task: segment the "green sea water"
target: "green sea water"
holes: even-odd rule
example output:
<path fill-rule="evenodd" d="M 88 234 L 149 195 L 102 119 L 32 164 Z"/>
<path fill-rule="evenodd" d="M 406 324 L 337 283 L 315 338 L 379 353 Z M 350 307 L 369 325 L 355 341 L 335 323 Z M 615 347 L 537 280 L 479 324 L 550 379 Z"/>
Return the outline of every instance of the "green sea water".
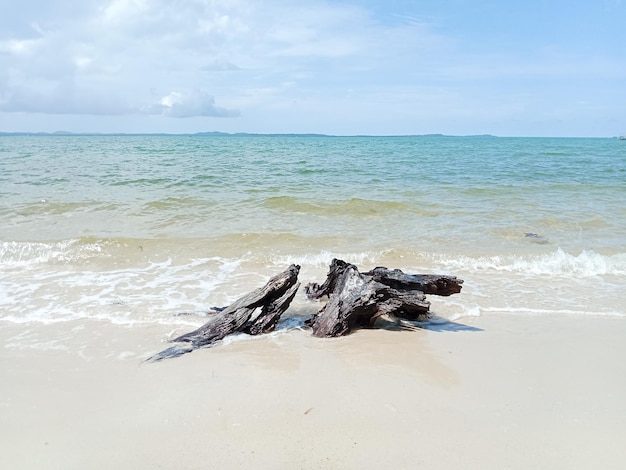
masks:
<path fill-rule="evenodd" d="M 182 322 L 173 313 L 227 303 L 293 262 L 302 265 L 302 281 L 322 281 L 331 258 L 340 257 L 365 269 L 381 265 L 413 272 L 439 272 L 457 275 L 467 281 L 461 295 L 433 300 L 434 313 L 452 319 L 481 314 L 581 314 L 626 316 L 626 143 L 615 139 L 457 137 L 435 136 L 380 137 L 147 135 L 143 136 L 1 136 L 0 146 L 0 322 L 53 322 L 86 317 L 131 324 L 153 321 Z M 294 303 L 295 313 L 312 308 L 301 298 Z"/>

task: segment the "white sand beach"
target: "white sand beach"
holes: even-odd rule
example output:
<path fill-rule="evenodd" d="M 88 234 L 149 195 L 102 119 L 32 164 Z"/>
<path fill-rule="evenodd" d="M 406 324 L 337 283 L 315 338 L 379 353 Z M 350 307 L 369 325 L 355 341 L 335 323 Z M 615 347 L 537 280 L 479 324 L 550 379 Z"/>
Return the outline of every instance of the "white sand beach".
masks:
<path fill-rule="evenodd" d="M 505 469 L 622 469 L 626 463 L 626 368 L 626 322 L 623 318 L 491 314 L 417 331 L 362 330 L 343 338 L 323 340 L 313 338 L 308 331 L 292 331 L 222 345 L 158 363 L 140 363 L 162 347 L 167 331 L 163 325 L 124 327 L 93 321 L 64 322 L 45 326 L 3 324 L 0 334 L 0 467 L 20 469 L 204 469 L 208 468 L 327 469 Z"/>

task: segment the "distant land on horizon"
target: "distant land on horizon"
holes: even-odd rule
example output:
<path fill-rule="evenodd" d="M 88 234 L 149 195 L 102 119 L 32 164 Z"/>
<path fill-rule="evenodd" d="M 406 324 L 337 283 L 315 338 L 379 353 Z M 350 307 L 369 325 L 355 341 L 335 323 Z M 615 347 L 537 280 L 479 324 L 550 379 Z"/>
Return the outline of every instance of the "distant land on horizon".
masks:
<path fill-rule="evenodd" d="M 571 137 L 563 136 L 559 137 L 539 136 L 498 136 L 490 134 L 460 135 L 452 135 L 436 133 L 424 134 L 396 134 L 392 135 L 374 134 L 345 134 L 301 133 L 257 133 L 239 132 L 233 133 L 217 131 L 210 131 L 187 133 L 147 132 L 75 132 L 65 131 L 43 132 L 12 132 L 0 131 L 0 136 L 198 136 L 217 137 L 248 136 L 289 137 L 490 137 L 494 138 L 503 137 L 526 138 L 601 138 L 618 139 L 618 136 L 601 137 Z"/>
<path fill-rule="evenodd" d="M 0 131 L 0 136 L 148 136 L 152 135 L 157 136 L 214 136 L 218 137 L 223 136 L 267 136 L 300 137 L 414 137 L 418 136 L 423 137 L 427 136 L 434 137 L 495 137 L 497 136 L 487 134 L 481 135 L 468 135 L 460 136 L 441 134 L 396 134 L 392 135 L 374 134 L 353 134 L 349 135 L 337 134 L 311 133 L 257 133 L 239 132 L 233 133 L 217 131 L 210 131 L 187 133 L 145 132 L 75 132 L 65 131 L 43 132 L 8 132 Z"/>

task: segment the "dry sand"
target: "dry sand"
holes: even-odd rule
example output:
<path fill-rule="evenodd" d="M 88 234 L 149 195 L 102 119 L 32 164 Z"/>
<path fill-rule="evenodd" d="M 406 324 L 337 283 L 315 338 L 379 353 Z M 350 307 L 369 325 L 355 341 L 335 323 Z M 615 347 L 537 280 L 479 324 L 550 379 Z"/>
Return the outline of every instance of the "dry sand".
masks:
<path fill-rule="evenodd" d="M 166 346 L 161 342 L 168 329 L 162 325 L 122 327 L 96 321 L 37 326 L 3 324 L 0 333 L 0 469 L 207 469 L 211 468 L 314 469 L 622 469 L 626 467 L 626 320 L 618 318 L 492 315 L 460 320 L 465 326 L 449 324 L 425 331 L 360 331 L 348 337 L 329 340 L 313 339 L 308 332 L 297 331 L 228 344 L 159 363 L 141 364 L 142 359 Z"/>

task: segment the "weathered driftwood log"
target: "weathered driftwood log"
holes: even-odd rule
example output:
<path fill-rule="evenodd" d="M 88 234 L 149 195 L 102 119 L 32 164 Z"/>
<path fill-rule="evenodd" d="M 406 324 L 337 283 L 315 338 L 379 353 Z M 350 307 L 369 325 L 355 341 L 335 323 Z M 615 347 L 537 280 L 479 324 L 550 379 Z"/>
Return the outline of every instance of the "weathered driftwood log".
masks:
<path fill-rule="evenodd" d="M 294 297 L 300 285 L 297 281 L 300 266 L 291 265 L 287 270 L 271 278 L 266 285 L 249 293 L 227 307 L 213 313 L 208 321 L 198 329 L 173 339 L 172 342 L 187 343 L 183 345 L 176 345 L 158 353 L 148 359 L 150 362 L 179 356 L 199 348 L 207 347 L 233 333 L 241 332 L 253 335 L 273 331 L 282 313 L 286 311 Z"/>
<path fill-rule="evenodd" d="M 378 267 L 366 273 L 360 273 L 355 265 L 334 258 L 331 264 L 327 277 L 323 284 L 311 283 L 304 288 L 309 299 L 318 299 L 327 295 L 329 301 L 307 322 L 312 328 L 314 337 L 333 337 L 348 334 L 354 327 L 371 327 L 379 317 L 386 316 L 417 321 L 428 314 L 430 305 L 424 294 L 431 294 L 447 296 L 461 291 L 463 281 L 453 276 L 415 274 L 405 274 L 401 270 Z M 180 343 L 150 357 L 147 361 L 155 361 L 179 356 L 197 349 L 210 346 L 229 335 L 240 332 L 255 335 L 273 331 L 282 314 L 287 310 L 300 285 L 297 281 L 300 266 L 292 265 L 285 271 L 271 278 L 266 285 L 249 293 L 225 308 L 214 308 L 208 321 L 198 329 L 175 338 L 171 342 Z"/>
<path fill-rule="evenodd" d="M 447 296 L 461 292 L 463 281 L 453 276 L 438 275 L 430 274 L 407 274 L 398 269 L 391 270 L 384 267 L 378 267 L 363 274 L 371 277 L 375 280 L 395 289 L 402 290 L 419 290 L 426 294 Z"/>
<path fill-rule="evenodd" d="M 460 292 L 463 281 L 452 276 L 434 275 L 416 275 L 406 274 L 399 270 L 391 270 L 380 267 L 366 273 L 360 273 L 355 265 L 334 258 L 326 279 L 322 285 L 315 283 L 309 284 L 304 288 L 309 299 L 317 299 L 328 295 L 328 301 L 310 321 L 314 337 L 333 337 L 347 334 L 356 326 L 372 326 L 376 319 L 385 315 L 412 320 L 428 313 L 430 305 L 424 294 L 449 295 Z"/>

